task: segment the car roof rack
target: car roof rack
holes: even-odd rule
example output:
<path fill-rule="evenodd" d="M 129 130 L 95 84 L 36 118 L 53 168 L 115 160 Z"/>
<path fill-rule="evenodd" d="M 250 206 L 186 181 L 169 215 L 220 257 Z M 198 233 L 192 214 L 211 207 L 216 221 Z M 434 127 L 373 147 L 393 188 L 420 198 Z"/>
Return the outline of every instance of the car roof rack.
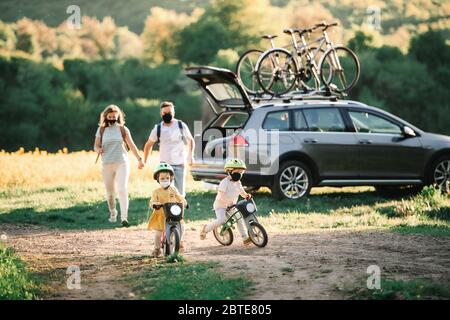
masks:
<path fill-rule="evenodd" d="M 337 101 L 347 96 L 347 94 L 333 91 L 328 88 L 323 90 L 303 91 L 297 90 L 291 91 L 285 94 L 279 95 L 262 94 L 250 95 L 249 96 L 252 101 L 257 104 L 264 102 L 275 101 L 280 101 L 280 100 L 284 103 L 289 103 L 293 101 L 312 100 L 318 100 Z"/>

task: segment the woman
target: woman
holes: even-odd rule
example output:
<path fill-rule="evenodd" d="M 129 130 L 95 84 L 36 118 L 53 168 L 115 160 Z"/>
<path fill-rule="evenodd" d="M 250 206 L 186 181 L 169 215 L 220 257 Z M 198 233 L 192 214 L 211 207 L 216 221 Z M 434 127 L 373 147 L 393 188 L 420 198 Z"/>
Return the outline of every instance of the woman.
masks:
<path fill-rule="evenodd" d="M 139 168 L 143 167 L 142 159 L 127 127 L 124 126 L 125 122 L 125 115 L 117 105 L 108 105 L 100 115 L 99 127 L 95 136 L 95 145 L 94 149 L 102 159 L 102 175 L 106 190 L 108 206 L 110 213 L 109 221 L 114 224 L 117 220 L 117 215 L 115 199 L 116 195 L 116 185 L 118 194 L 120 206 L 122 226 L 129 227 L 128 218 L 128 208 L 129 204 L 127 186 L 130 173 L 130 165 L 126 146 L 128 146 L 139 161 Z"/>

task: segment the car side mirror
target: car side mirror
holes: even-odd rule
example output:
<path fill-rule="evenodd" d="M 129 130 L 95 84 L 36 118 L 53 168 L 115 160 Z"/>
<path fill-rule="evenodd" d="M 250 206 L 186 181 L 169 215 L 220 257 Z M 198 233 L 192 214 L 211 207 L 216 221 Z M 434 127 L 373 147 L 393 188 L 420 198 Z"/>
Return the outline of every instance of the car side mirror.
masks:
<path fill-rule="evenodd" d="M 407 137 L 415 137 L 416 135 L 415 131 L 409 127 L 408 126 L 404 126 L 403 129 L 403 134 Z"/>

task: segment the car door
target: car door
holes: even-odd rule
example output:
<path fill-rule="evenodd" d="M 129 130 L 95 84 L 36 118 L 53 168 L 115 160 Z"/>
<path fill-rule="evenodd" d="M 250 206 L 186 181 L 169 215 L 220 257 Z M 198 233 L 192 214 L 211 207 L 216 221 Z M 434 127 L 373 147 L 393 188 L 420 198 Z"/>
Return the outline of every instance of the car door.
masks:
<path fill-rule="evenodd" d="M 403 125 L 394 119 L 389 118 L 387 115 L 363 109 L 354 109 L 348 108 L 348 115 L 355 129 L 359 147 L 359 162 L 360 178 L 392 179 L 419 178 L 421 174 L 421 167 L 424 155 L 422 145 L 418 136 L 412 137 L 407 137 L 403 132 Z"/>
<path fill-rule="evenodd" d="M 298 149 L 311 157 L 316 164 L 320 175 L 322 179 L 341 178 L 355 178 L 358 174 L 358 152 L 356 138 L 353 132 L 350 131 L 346 124 L 340 107 L 326 105 L 309 108 L 305 108 L 294 110 L 294 134 L 296 135 L 298 143 Z"/>

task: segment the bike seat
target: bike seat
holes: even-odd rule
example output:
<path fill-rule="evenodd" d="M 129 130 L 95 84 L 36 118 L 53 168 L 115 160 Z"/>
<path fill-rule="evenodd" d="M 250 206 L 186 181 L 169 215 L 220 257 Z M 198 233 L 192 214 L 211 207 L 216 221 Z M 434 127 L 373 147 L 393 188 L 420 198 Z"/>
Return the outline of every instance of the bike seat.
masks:
<path fill-rule="evenodd" d="M 277 35 L 263 35 L 262 37 L 263 39 L 267 39 L 269 40 L 274 39 L 278 37 Z"/>
<path fill-rule="evenodd" d="M 293 29 L 284 29 L 283 32 L 287 34 L 294 34 L 295 32 L 295 30 Z"/>
<path fill-rule="evenodd" d="M 312 32 L 312 29 L 311 28 L 307 29 L 302 29 L 298 28 L 298 29 L 293 30 L 298 33 L 299 33 L 300 36 L 304 35 L 303 34 Z"/>

